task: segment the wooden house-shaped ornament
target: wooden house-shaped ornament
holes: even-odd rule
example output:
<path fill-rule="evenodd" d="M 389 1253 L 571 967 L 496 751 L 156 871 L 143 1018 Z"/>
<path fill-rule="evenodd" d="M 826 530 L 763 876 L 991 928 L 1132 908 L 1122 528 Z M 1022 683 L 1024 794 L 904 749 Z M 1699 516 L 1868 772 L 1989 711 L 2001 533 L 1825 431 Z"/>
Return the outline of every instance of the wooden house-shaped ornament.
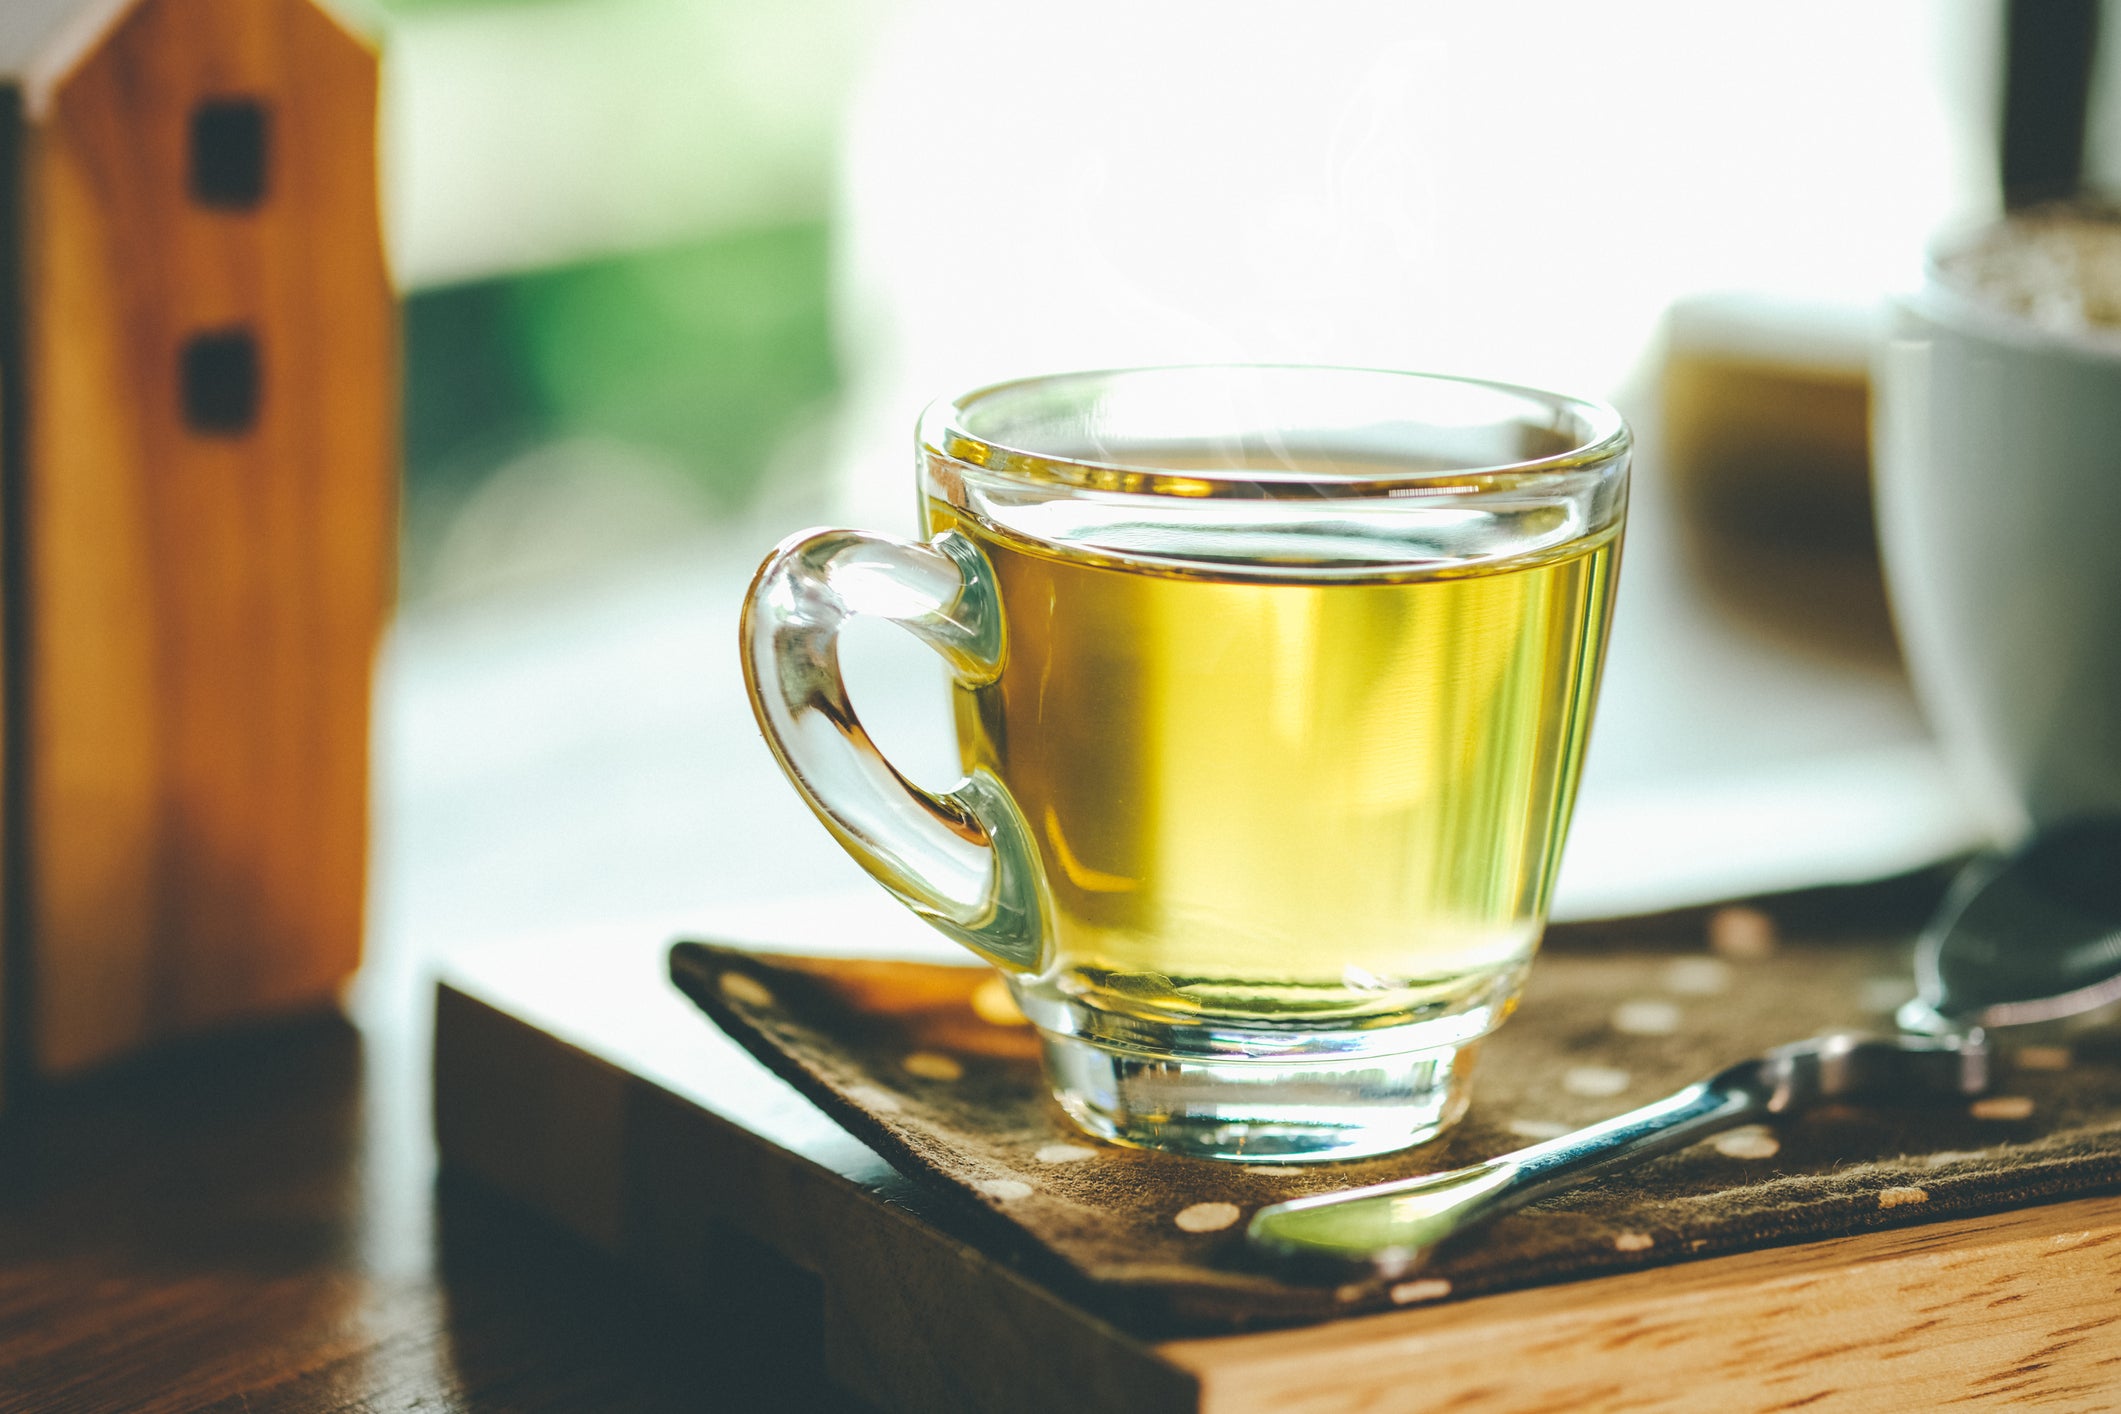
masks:
<path fill-rule="evenodd" d="M 327 1004 L 358 961 L 365 885 L 369 711 L 373 655 L 392 592 L 396 525 L 396 323 L 381 245 L 376 184 L 377 61 L 373 46 L 312 0 L 0 0 L 0 626 L 4 626 L 5 1036 L 11 1074 L 75 1072 L 155 1040 L 254 1015 Z"/>

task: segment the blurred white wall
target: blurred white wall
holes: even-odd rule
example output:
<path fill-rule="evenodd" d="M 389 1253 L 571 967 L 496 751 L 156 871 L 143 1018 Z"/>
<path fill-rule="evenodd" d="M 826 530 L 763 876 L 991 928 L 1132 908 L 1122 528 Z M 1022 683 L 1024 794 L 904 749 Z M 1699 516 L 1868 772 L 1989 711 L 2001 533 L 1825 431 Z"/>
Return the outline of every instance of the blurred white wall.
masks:
<path fill-rule="evenodd" d="M 999 377 L 1064 368 L 1211 359 L 1284 360 L 1447 370 L 1611 395 L 1640 360 L 1669 301 L 1684 292 L 1732 286 L 1862 302 L 1898 277 L 1933 224 L 1988 199 L 1997 0 L 1792 0 L 1772 6 L 1699 5 L 1675 0 L 1516 0 L 1478 5 L 1350 0 L 1295 9 L 1261 0 L 1080 0 L 1064 7 L 919 0 L 891 18 L 847 119 L 840 192 L 842 337 L 854 391 L 844 459 L 849 514 L 860 523 L 904 528 L 910 515 L 908 438 L 921 403 Z"/>
<path fill-rule="evenodd" d="M 715 231 L 822 217 L 831 205 L 833 151 L 845 98 L 888 0 L 541 0 L 537 3 L 424 9 L 394 18 L 386 30 L 381 156 L 388 242 L 399 286 L 413 288 L 666 244 Z"/>

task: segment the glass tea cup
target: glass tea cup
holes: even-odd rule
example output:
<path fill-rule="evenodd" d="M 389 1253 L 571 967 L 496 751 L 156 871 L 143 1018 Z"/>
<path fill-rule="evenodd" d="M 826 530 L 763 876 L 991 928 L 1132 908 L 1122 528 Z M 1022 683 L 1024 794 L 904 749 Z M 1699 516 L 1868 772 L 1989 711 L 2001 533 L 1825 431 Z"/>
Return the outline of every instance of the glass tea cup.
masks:
<path fill-rule="evenodd" d="M 779 545 L 754 578 L 742 618 L 742 654 L 755 714 L 788 777 L 843 848 L 911 910 L 1000 969 L 1040 1036 L 1055 1098 L 1083 1129 L 1121 1143 L 1252 1163 L 1348 1158 L 1394 1151 L 1435 1137 L 1463 1111 L 1476 1043 L 1510 1012 L 1545 923 L 1596 695 L 1626 502 L 1629 433 L 1616 411 L 1594 402 L 1476 380 L 1353 369 L 1224 365 L 1067 374 L 1001 384 L 932 406 L 920 420 L 916 471 L 927 542 L 849 530 L 810 530 Z M 839 631 L 856 615 L 899 623 L 949 664 L 964 779 L 939 795 L 907 781 L 874 747 L 852 707 L 836 661 Z"/>

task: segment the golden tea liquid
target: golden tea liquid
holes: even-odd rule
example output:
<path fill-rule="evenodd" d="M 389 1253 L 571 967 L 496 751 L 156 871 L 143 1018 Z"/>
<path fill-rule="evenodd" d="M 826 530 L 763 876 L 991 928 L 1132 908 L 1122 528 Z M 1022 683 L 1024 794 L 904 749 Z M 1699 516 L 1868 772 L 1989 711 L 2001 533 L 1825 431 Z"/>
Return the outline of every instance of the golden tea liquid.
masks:
<path fill-rule="evenodd" d="M 967 770 L 984 765 L 1010 792 L 1034 835 L 1053 903 L 1047 984 L 1100 1010 L 1172 1022 L 1210 1020 L 1376 1027 L 1450 1013 L 1517 972 L 1537 943 L 1578 779 L 1607 626 L 1617 540 L 1612 529 L 1523 556 L 1431 571 L 1392 567 L 1307 577 L 1299 560 L 1264 578 L 1254 567 L 1136 562 L 1003 529 L 939 500 L 929 501 L 930 528 L 968 535 L 992 563 L 1003 608 L 1004 665 L 997 682 L 957 692 L 958 733 Z"/>

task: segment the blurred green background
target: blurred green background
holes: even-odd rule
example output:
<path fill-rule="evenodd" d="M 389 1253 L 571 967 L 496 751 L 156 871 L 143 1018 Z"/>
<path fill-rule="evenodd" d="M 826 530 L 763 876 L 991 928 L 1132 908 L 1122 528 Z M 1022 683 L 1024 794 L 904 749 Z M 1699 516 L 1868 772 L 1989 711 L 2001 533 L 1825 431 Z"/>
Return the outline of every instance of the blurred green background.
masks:
<path fill-rule="evenodd" d="M 873 10 L 867 0 L 788 0 L 768 8 L 738 0 L 385 0 L 376 15 L 385 57 L 382 177 L 393 264 L 403 294 L 405 499 L 401 598 L 410 602 L 512 590 L 561 577 L 614 570 L 654 548 L 705 534 L 825 480 L 837 376 L 828 317 L 831 198 L 836 131 Z"/>
<path fill-rule="evenodd" d="M 838 383 L 827 323 L 827 232 L 820 221 L 710 237 L 690 244 L 410 293 L 404 304 L 405 596 L 411 598 L 623 558 L 634 518 L 648 540 L 744 512 L 755 500 L 779 450 L 826 416 Z M 630 498 L 640 503 L 603 537 L 581 524 L 544 526 L 542 510 L 562 519 Z M 569 534 L 579 552 L 539 556 L 536 547 L 547 532 Z M 538 453 L 556 447 L 573 449 L 556 469 Z M 512 488 L 495 481 L 512 473 L 522 479 Z"/>

